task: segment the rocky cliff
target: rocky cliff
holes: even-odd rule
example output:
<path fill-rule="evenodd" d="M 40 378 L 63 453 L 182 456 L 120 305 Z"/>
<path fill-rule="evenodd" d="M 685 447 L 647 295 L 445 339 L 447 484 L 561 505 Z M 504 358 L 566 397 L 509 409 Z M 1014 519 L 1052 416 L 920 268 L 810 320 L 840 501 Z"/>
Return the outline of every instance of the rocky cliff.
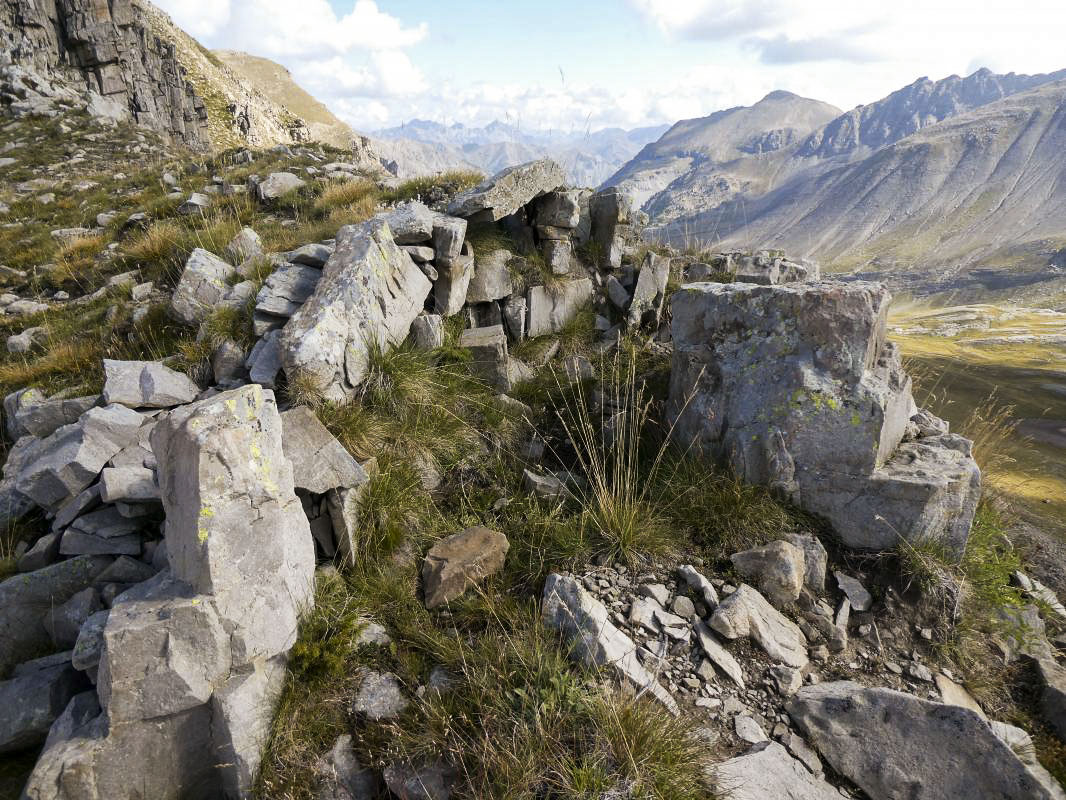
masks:
<path fill-rule="evenodd" d="M 4 0 L 0 5 L 0 90 L 4 104 L 19 112 L 47 113 L 55 103 L 86 106 L 94 116 L 134 122 L 155 130 L 173 141 L 196 149 L 221 148 L 247 144 L 257 146 L 293 143 L 311 138 L 308 128 L 299 116 L 267 96 L 200 45 L 147 0 Z"/>
<path fill-rule="evenodd" d="M 5 0 L 0 6 L 0 55 L 9 77 L 29 70 L 51 84 L 64 84 L 115 116 L 124 116 L 194 148 L 209 145 L 207 108 L 188 80 L 177 56 L 174 44 L 158 36 L 151 29 L 139 5 L 131 0 Z M 11 98 L 5 98 L 6 105 L 19 98 Z"/>

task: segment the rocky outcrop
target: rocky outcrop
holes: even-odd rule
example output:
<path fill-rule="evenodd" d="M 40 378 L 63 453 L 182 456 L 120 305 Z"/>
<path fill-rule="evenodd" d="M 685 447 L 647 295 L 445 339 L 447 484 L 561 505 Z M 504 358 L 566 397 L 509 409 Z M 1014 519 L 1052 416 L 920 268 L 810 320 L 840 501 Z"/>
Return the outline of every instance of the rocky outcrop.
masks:
<path fill-rule="evenodd" d="M 915 800 L 937 800 L 950 797 L 994 797 L 1006 800 L 1048 800 L 1065 796 L 1049 775 L 1034 774 L 996 732 L 997 723 L 990 724 L 969 709 L 935 703 L 893 690 L 868 688 L 845 681 L 802 688 L 789 707 L 789 714 L 815 747 L 837 772 L 852 780 L 873 799 L 905 797 Z M 860 731 L 875 731 L 876 735 L 855 735 Z"/>
<path fill-rule="evenodd" d="M 967 440 L 948 434 L 922 436 L 910 419 L 918 413 L 897 349 L 885 339 L 889 293 L 878 284 L 818 283 L 771 286 L 703 283 L 685 285 L 672 299 L 674 357 L 669 406 L 678 439 L 731 466 L 746 481 L 771 487 L 780 496 L 829 519 L 845 544 L 856 549 L 889 550 L 901 540 L 938 542 L 951 552 L 962 553 L 980 494 L 980 474 Z"/>
<path fill-rule="evenodd" d="M 25 793 L 31 800 L 96 800 L 127 795 L 135 774 L 139 796 L 156 798 L 246 796 L 254 780 L 284 673 L 284 657 L 296 638 L 298 616 L 313 604 L 314 551 L 308 523 L 293 488 L 293 469 L 282 449 L 282 425 L 272 394 L 253 385 L 177 409 L 156 425 L 151 445 L 159 463 L 169 568 L 116 598 L 100 631 L 96 697 L 78 695 L 55 725 Z M 79 653 L 89 649 L 79 640 Z"/>
<path fill-rule="evenodd" d="M 134 0 L 115 0 L 105 3 L 82 0 L 56 0 L 40 4 L 27 0 L 13 0 L 0 6 L 0 51 L 8 55 L 7 81 L 32 72 L 44 86 L 54 83 L 75 88 L 85 104 L 148 127 L 180 143 L 199 148 L 209 145 L 206 106 L 189 82 L 175 52 L 174 45 L 159 38 L 150 29 L 140 4 Z M 42 90 L 26 96 L 8 96 L 4 104 L 48 105 L 49 96 Z"/>
<path fill-rule="evenodd" d="M 306 375 L 328 399 L 347 400 L 366 375 L 371 348 L 397 345 L 406 338 L 432 287 L 429 281 L 408 255 L 394 243 L 388 224 L 381 218 L 356 226 L 346 226 L 339 231 L 335 251 L 323 269 L 323 277 L 310 298 L 293 316 L 282 331 L 280 342 L 283 367 L 289 376 Z"/>

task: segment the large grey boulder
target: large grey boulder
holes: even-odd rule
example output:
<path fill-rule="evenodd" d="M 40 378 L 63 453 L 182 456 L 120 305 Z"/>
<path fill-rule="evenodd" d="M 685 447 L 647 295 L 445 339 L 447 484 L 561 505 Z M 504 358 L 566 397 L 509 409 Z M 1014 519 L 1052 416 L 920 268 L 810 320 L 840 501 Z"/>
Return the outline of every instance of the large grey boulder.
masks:
<path fill-rule="evenodd" d="M 62 713 L 73 696 L 85 689 L 84 677 L 71 666 L 68 656 L 65 663 L 25 672 L 9 680 L 0 682 L 0 708 L 4 709 L 0 717 L 0 754 L 21 750 L 43 743 L 53 722 Z"/>
<path fill-rule="evenodd" d="M 272 393 L 252 384 L 175 410 L 157 424 L 152 434 L 167 522 L 165 541 L 171 568 L 117 596 L 105 620 L 90 617 L 76 646 L 78 662 L 90 668 L 97 657 L 98 717 L 86 707 L 77 722 L 58 720 L 27 788 L 28 797 L 80 800 L 130 796 L 131 775 L 136 775 L 136 796 L 175 800 L 186 797 L 244 797 L 250 794 L 284 675 L 284 657 L 296 637 L 299 615 L 313 604 L 314 551 L 308 523 L 294 489 L 291 465 L 283 455 L 281 422 Z"/>
<path fill-rule="evenodd" d="M 885 339 L 889 293 L 879 284 L 857 282 L 768 286 L 705 283 L 684 285 L 672 298 L 674 358 L 668 411 L 679 440 L 730 466 L 747 482 L 765 485 L 804 508 L 828 518 L 845 544 L 860 549 L 892 549 L 902 538 L 912 541 L 933 540 L 958 553 L 964 547 L 979 496 L 980 474 L 964 439 L 936 435 L 900 445 L 916 408 L 897 350 Z"/>
<path fill-rule="evenodd" d="M 187 260 L 179 282 L 171 298 L 170 313 L 178 320 L 188 325 L 194 325 L 204 320 L 226 297 L 230 289 L 230 281 L 239 274 L 236 268 L 206 250 L 197 248 L 192 253 Z"/>
<path fill-rule="evenodd" d="M 335 251 L 323 269 L 323 276 L 314 293 L 285 326 L 280 339 L 282 363 L 288 378 L 303 374 L 316 381 L 327 399 L 342 400 L 349 398 L 365 377 L 371 347 L 384 348 L 401 343 L 407 336 L 413 321 L 421 311 L 431 288 L 429 281 L 406 253 L 395 244 L 389 226 L 381 220 L 372 220 L 358 226 L 346 226 L 338 233 Z"/>
<path fill-rule="evenodd" d="M 42 623 L 52 640 L 54 647 L 60 650 L 68 650 L 74 647 L 83 624 L 102 607 L 100 598 L 95 588 L 89 587 L 74 595 L 64 603 L 47 610 L 42 618 Z"/>
<path fill-rule="evenodd" d="M 310 408 L 299 406 L 282 413 L 282 441 L 285 457 L 293 464 L 294 486 L 317 494 L 325 494 L 331 490 L 352 488 L 366 483 L 368 478 L 361 465 L 325 427 Z"/>
<path fill-rule="evenodd" d="M 804 552 L 792 544 L 784 541 L 776 541 L 764 546 L 733 554 L 730 558 L 737 573 L 746 580 L 750 580 L 772 602 L 779 605 L 785 605 L 797 601 L 803 588 L 806 573 Z"/>
<path fill-rule="evenodd" d="M 36 506 L 34 500 L 17 489 L 18 476 L 26 464 L 35 459 L 41 448 L 41 441 L 31 436 L 24 436 L 16 441 L 9 450 L 7 459 L 2 467 L 2 479 L 0 479 L 0 526 L 7 528 L 30 514 Z"/>
<path fill-rule="evenodd" d="M 448 213 L 453 216 L 468 218 L 475 217 L 480 221 L 498 221 L 514 213 L 533 200 L 566 184 L 566 176 L 561 167 L 549 158 L 507 168 L 473 189 L 454 198 L 448 206 Z"/>
<path fill-rule="evenodd" d="M 865 687 L 847 680 L 803 687 L 789 704 L 788 714 L 810 742 L 837 772 L 851 780 L 874 800 L 897 798 L 912 800 L 977 797 L 1010 800 L 1050 800 L 1054 795 L 1033 775 L 1011 749 L 995 733 L 990 725 L 969 709 L 928 701 L 889 689 Z"/>
<path fill-rule="evenodd" d="M 775 741 L 753 747 L 748 753 L 735 757 L 708 769 L 709 776 L 715 785 L 717 796 L 725 800 L 840 800 L 840 792 L 821 778 L 811 774 L 801 761 L 792 757 L 784 747 Z"/>
<path fill-rule="evenodd" d="M 427 553 L 422 568 L 422 575 L 426 608 L 433 609 L 461 597 L 467 589 L 502 569 L 510 544 L 504 534 L 479 526 L 445 538 L 435 544 Z"/>
<path fill-rule="evenodd" d="M 468 227 L 467 220 L 443 215 L 437 215 L 433 224 L 432 244 L 437 260 L 444 264 L 448 264 L 458 258 L 463 248 Z"/>
<path fill-rule="evenodd" d="M 648 325 L 657 328 L 663 309 L 672 261 L 672 259 L 648 252 L 639 272 L 628 313 L 628 322 L 631 326 Z"/>
<path fill-rule="evenodd" d="M 257 185 L 256 192 L 260 201 L 267 202 L 273 202 L 285 195 L 304 186 L 306 182 L 290 172 L 279 172 L 271 174 Z"/>
<path fill-rule="evenodd" d="M 616 269 L 620 267 L 632 210 L 632 200 L 616 187 L 610 187 L 594 194 L 588 200 L 591 225 L 590 238 L 600 251 L 600 267 L 607 269 Z"/>
<path fill-rule="evenodd" d="M 90 585 L 112 562 L 111 558 L 82 556 L 57 563 L 37 571 L 14 576 L 0 583 L 0 640 L 4 645 L 0 650 L 0 673 L 5 673 L 14 666 L 51 648 L 50 636 L 41 623 L 42 616 L 51 609 L 67 602 L 70 598 Z"/>
<path fill-rule="evenodd" d="M 48 437 L 62 426 L 74 423 L 88 410 L 98 404 L 101 398 L 98 394 L 84 397 L 68 398 L 55 397 L 30 404 L 23 404 L 16 413 L 15 418 L 19 430 L 26 434 L 42 438 Z"/>
<path fill-rule="evenodd" d="M 228 244 L 225 249 L 226 256 L 235 264 L 239 265 L 251 259 L 260 257 L 264 255 L 264 251 L 261 239 L 255 231 L 248 227 L 244 227 Z"/>
<path fill-rule="evenodd" d="M 467 302 L 469 289 L 475 273 L 475 258 L 468 243 L 464 245 L 460 253 L 456 258 L 440 262 L 436 280 L 433 285 L 435 312 L 442 317 L 451 317 L 460 312 Z"/>
<path fill-rule="evenodd" d="M 118 403 L 131 408 L 168 408 L 192 402 L 200 392 L 199 387 L 187 376 L 155 361 L 122 361 L 105 359 L 103 363 L 105 375 L 103 398 L 106 404 Z"/>
<path fill-rule="evenodd" d="M 236 671 L 212 696 L 211 703 L 214 738 L 223 792 L 226 798 L 249 797 L 259 771 L 263 754 L 272 733 L 273 712 L 286 680 L 285 658 L 279 657 L 255 662 Z"/>
<path fill-rule="evenodd" d="M 505 393 L 510 392 L 511 384 L 507 337 L 501 324 L 488 327 L 467 329 L 461 334 L 459 346 L 470 351 L 472 358 L 470 368 L 474 374 L 499 391 Z"/>
<path fill-rule="evenodd" d="M 553 191 L 536 200 L 533 218 L 534 225 L 571 229 L 577 228 L 580 221 L 580 191 Z"/>
<path fill-rule="evenodd" d="M 249 586 L 258 587 L 258 597 L 230 598 L 239 605 L 249 603 L 243 613 L 262 616 L 277 633 L 257 632 L 255 619 L 236 620 L 237 629 L 229 632 L 236 648 L 245 635 L 250 644 L 262 635 L 282 637 L 278 648 L 259 653 L 269 658 L 288 648 L 295 639 L 295 615 L 312 602 L 314 558 L 308 523 L 294 491 L 292 464 L 284 457 L 282 424 L 273 393 L 252 384 L 176 410 L 158 424 L 152 434 L 152 446 L 159 463 L 159 481 L 167 517 L 166 538 L 169 563 L 174 576 L 203 594 L 213 594 L 220 611 L 228 606 L 226 595 L 239 594 Z"/>
<path fill-rule="evenodd" d="M 34 457 L 22 468 L 16 481 L 16 489 L 46 509 L 55 509 L 93 483 L 107 462 L 122 449 L 135 441 L 143 420 L 140 414 L 121 405 L 114 404 L 101 408 L 93 408 L 82 415 L 78 422 L 61 428 L 44 440 L 35 448 Z"/>
<path fill-rule="evenodd" d="M 574 319 L 589 301 L 593 294 L 592 282 L 588 279 L 565 281 L 561 285 L 550 287 L 540 286 L 532 287 L 528 290 L 526 336 L 533 338 L 557 332 Z"/>
<path fill-rule="evenodd" d="M 607 608 L 584 589 L 578 580 L 572 577 L 553 573 L 546 580 L 542 603 L 542 618 L 546 625 L 561 632 L 571 640 L 573 657 L 592 667 L 610 666 L 622 680 L 629 681 L 642 692 L 648 692 L 662 703 L 673 714 L 679 714 L 679 709 L 675 699 L 639 661 L 636 644 L 610 621 Z"/>

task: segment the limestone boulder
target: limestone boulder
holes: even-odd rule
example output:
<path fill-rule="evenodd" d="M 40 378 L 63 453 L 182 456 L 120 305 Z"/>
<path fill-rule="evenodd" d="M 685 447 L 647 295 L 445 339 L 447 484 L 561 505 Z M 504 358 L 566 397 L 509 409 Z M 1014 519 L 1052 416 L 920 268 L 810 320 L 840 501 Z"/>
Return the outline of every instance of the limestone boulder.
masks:
<path fill-rule="evenodd" d="M 591 229 L 590 234 L 592 242 L 596 244 L 601 255 L 599 267 L 612 270 L 620 267 L 628 227 L 632 213 L 632 200 L 616 187 L 610 187 L 594 194 L 588 199 Z"/>
<path fill-rule="evenodd" d="M 406 253 L 395 244 L 388 224 L 378 219 L 356 226 L 345 226 L 337 235 L 336 249 L 323 269 L 323 275 L 314 293 L 285 326 L 280 337 L 281 360 L 287 376 L 305 375 L 316 381 L 327 399 L 342 400 L 349 398 L 365 377 L 371 348 L 397 345 L 407 337 L 413 321 L 421 311 L 431 288 L 429 281 Z"/>
<path fill-rule="evenodd" d="M 444 539 L 434 545 L 427 553 L 422 568 L 422 575 L 426 608 L 432 609 L 448 603 L 460 597 L 469 588 L 501 570 L 510 546 L 508 540 L 503 534 L 484 527 L 474 527 Z"/>
<path fill-rule="evenodd" d="M 352 488 L 366 483 L 368 478 L 363 468 L 319 420 L 312 410 L 304 406 L 298 406 L 281 414 L 283 451 L 286 458 L 292 463 L 295 487 L 317 494 L 325 494 L 331 490 Z"/>
<path fill-rule="evenodd" d="M 448 214 L 468 219 L 473 218 L 486 221 L 498 221 L 514 213 L 535 199 L 566 185 L 566 176 L 561 167 L 552 160 L 545 159 L 505 169 L 473 189 L 454 198 L 449 205 Z"/>
<path fill-rule="evenodd" d="M 437 277 L 433 285 L 433 289 L 436 313 L 443 317 L 451 317 L 460 312 L 467 302 L 470 286 L 475 274 L 475 259 L 470 246 L 465 244 L 459 256 L 446 262 L 440 262 Z"/>
<path fill-rule="evenodd" d="M 485 303 L 506 298 L 513 294 L 514 288 L 509 265 L 515 254 L 503 248 L 475 258 L 474 273 L 467 292 L 467 303 Z"/>
<path fill-rule="evenodd" d="M 432 241 L 437 217 L 428 207 L 418 201 L 411 201 L 400 206 L 384 215 L 384 219 L 392 232 L 395 242 L 400 245 L 415 245 Z"/>
<path fill-rule="evenodd" d="M 551 288 L 542 286 L 530 287 L 527 296 L 527 319 L 525 335 L 533 338 L 557 332 L 574 319 L 592 298 L 593 290 L 591 281 L 586 279 L 568 281 Z"/>
<path fill-rule="evenodd" d="M 239 265 L 251 259 L 260 257 L 264 255 L 264 251 L 261 239 L 253 229 L 245 227 L 230 241 L 225 250 L 225 255 L 235 264 Z"/>
<path fill-rule="evenodd" d="M 637 645 L 611 622 L 607 608 L 587 592 L 574 577 L 552 573 L 546 581 L 542 603 L 542 618 L 547 626 L 563 633 L 571 642 L 571 653 L 574 658 L 594 668 L 610 666 L 622 680 L 630 682 L 640 691 L 649 693 L 658 700 L 673 714 L 679 714 L 677 702 L 672 696 L 642 664 L 637 656 Z"/>
<path fill-rule="evenodd" d="M 256 193 L 260 201 L 268 203 L 273 202 L 287 194 L 303 187 L 307 183 L 294 174 L 287 172 L 278 172 L 271 174 L 257 185 Z"/>
<path fill-rule="evenodd" d="M 471 370 L 474 374 L 499 391 L 505 393 L 509 392 L 511 387 L 507 337 L 501 324 L 488 327 L 467 329 L 460 336 L 459 346 L 470 351 L 472 357 Z"/>
<path fill-rule="evenodd" d="M 283 423 L 272 392 L 253 384 L 175 410 L 154 428 L 151 444 L 158 460 L 160 488 L 167 517 L 166 544 L 172 575 L 201 593 L 211 595 L 223 618 L 229 620 L 236 662 L 243 665 L 258 656 L 272 657 L 288 649 L 294 640 L 297 615 L 312 603 L 314 554 L 307 518 L 294 491 L 293 467 L 283 452 Z"/>
<path fill-rule="evenodd" d="M 434 221 L 432 236 L 432 245 L 437 259 L 443 264 L 449 264 L 461 255 L 469 223 L 464 219 L 437 214 Z"/>
<path fill-rule="evenodd" d="M 45 740 L 52 724 L 65 709 L 72 698 L 85 689 L 87 683 L 82 675 L 71 666 L 68 654 L 63 663 L 23 672 L 9 680 L 0 682 L 0 702 L 4 711 L 0 716 L 0 754 L 14 752 L 42 744 Z"/>
<path fill-rule="evenodd" d="M 670 258 L 649 252 L 641 266 L 628 311 L 628 323 L 632 326 L 646 325 L 657 328 L 663 310 L 672 262 Z"/>
<path fill-rule="evenodd" d="M 273 710 L 282 691 L 286 677 L 285 661 L 282 656 L 253 663 L 234 672 L 222 686 L 216 689 L 211 698 L 212 723 L 222 788 L 225 797 L 247 797 L 256 780 L 264 752 L 272 732 Z"/>
<path fill-rule="evenodd" d="M 969 709 L 928 701 L 890 689 L 864 687 L 852 682 L 842 681 L 808 686 L 800 690 L 787 707 L 791 718 L 827 762 L 839 773 L 855 783 L 872 798 L 908 798 L 912 800 L 938 800 L 951 797 L 994 797 L 1006 800 L 1049 800 L 1054 796 L 995 733 L 991 725 Z"/>
<path fill-rule="evenodd" d="M 193 402 L 200 391 L 199 387 L 186 375 L 169 368 L 160 362 L 148 361 L 121 361 L 105 359 L 103 363 L 105 376 L 103 399 L 106 404 L 118 403 L 131 408 L 168 408 Z"/>
<path fill-rule="evenodd" d="M 280 267 L 270 275 L 256 297 L 255 309 L 257 313 L 286 318 L 290 317 L 310 298 L 322 276 L 322 271 L 311 266 L 291 264 Z"/>
<path fill-rule="evenodd" d="M 533 218 L 534 223 L 539 226 L 548 226 L 566 229 L 573 229 L 577 227 L 580 221 L 580 193 L 576 191 L 553 191 L 542 196 L 535 203 Z"/>
<path fill-rule="evenodd" d="M 48 633 L 40 620 L 50 609 L 61 606 L 77 593 L 89 586 L 112 562 L 111 558 L 82 556 L 57 563 L 34 572 L 16 575 L 0 583 L 0 641 L 4 641 L 4 647 L 0 649 L 0 672 L 5 673 L 14 666 L 49 649 L 51 645 Z"/>
<path fill-rule="evenodd" d="M 236 268 L 204 249 L 196 248 L 187 260 L 178 284 L 171 298 L 170 311 L 174 318 L 188 325 L 195 325 L 203 321 L 226 297 L 230 288 L 230 282 L 239 275 Z"/>
<path fill-rule="evenodd" d="M 679 440 L 730 466 L 746 481 L 770 487 L 775 493 L 829 520 L 846 545 L 862 549 L 891 549 L 901 537 L 913 541 L 933 540 L 958 553 L 965 543 L 979 497 L 980 474 L 964 439 L 939 436 L 900 445 L 916 408 L 897 349 L 885 339 L 889 294 L 880 284 L 825 282 L 776 286 L 704 283 L 686 285 L 672 297 L 674 355 L 668 412 Z"/>
<path fill-rule="evenodd" d="M 101 408 L 89 409 L 76 423 L 62 427 L 37 445 L 32 459 L 22 467 L 16 481 L 16 489 L 44 508 L 55 509 L 93 483 L 109 460 L 125 447 L 135 441 L 143 421 L 141 415 L 121 405 L 114 404 Z"/>
<path fill-rule="evenodd" d="M 717 796 L 727 800 L 832 800 L 838 800 L 842 796 L 838 790 L 820 777 L 811 774 L 801 761 L 792 757 L 782 745 L 776 742 L 768 742 L 754 747 L 747 753 L 728 760 L 708 770 L 709 776 L 717 790 Z"/>
<path fill-rule="evenodd" d="M 42 438 L 47 437 L 63 426 L 75 423 L 89 409 L 99 404 L 102 398 L 99 394 L 81 397 L 71 398 L 56 397 L 28 405 L 21 406 L 14 416 L 19 430 L 26 434 Z"/>

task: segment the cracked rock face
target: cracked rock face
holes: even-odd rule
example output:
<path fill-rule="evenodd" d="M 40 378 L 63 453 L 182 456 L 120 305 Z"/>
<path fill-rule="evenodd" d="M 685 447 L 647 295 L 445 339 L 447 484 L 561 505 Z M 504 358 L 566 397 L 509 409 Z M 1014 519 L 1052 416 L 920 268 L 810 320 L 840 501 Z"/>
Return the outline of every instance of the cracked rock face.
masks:
<path fill-rule="evenodd" d="M 397 345 L 406 338 L 414 320 L 422 310 L 432 285 L 406 252 L 396 245 L 387 223 L 378 218 L 360 225 L 343 227 L 338 234 L 335 251 L 323 269 L 323 275 L 312 295 L 283 328 L 280 340 L 282 363 L 287 376 L 305 375 L 316 383 L 327 399 L 344 401 L 365 378 L 371 348 Z"/>
<path fill-rule="evenodd" d="M 979 500 L 980 473 L 961 437 L 930 436 L 903 442 L 911 420 L 918 412 L 896 348 L 885 339 L 889 294 L 879 283 L 823 283 L 776 286 L 703 283 L 686 285 L 673 296 L 672 336 L 675 346 L 669 410 L 679 439 L 730 465 L 748 482 L 764 485 L 802 507 L 828 518 L 847 546 L 860 549 L 891 549 L 901 537 L 912 541 L 933 540 L 961 553 Z"/>
<path fill-rule="evenodd" d="M 153 34 L 141 9 L 131 0 L 61 0 L 42 3 L 31 0 L 12 0 L 0 6 L 0 50 L 12 55 L 13 68 L 34 76 L 29 82 L 41 88 L 44 99 L 72 93 L 67 84 L 86 100 L 92 115 L 124 119 L 146 126 L 174 140 L 197 149 L 208 147 L 207 110 L 179 62 L 172 45 Z M 45 86 L 54 81 L 55 88 Z"/>

